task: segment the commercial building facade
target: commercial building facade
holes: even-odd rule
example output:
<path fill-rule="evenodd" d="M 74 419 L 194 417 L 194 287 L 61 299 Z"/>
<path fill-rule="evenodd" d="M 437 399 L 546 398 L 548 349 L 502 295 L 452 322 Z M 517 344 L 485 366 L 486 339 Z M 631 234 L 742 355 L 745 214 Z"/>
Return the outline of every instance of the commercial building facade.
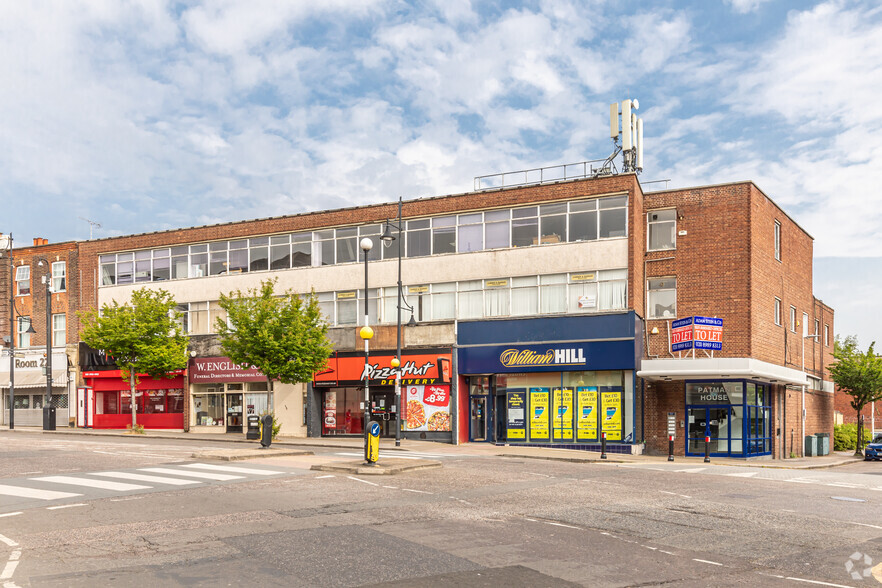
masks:
<path fill-rule="evenodd" d="M 704 437 L 712 437 L 712 454 L 734 456 L 801 454 L 803 435 L 832 430 L 832 391 L 825 370 L 832 358 L 832 342 L 810 337 L 814 324 L 833 333 L 833 311 L 811 296 L 812 239 L 751 182 L 645 193 L 633 173 L 405 201 L 401 241 L 380 242 L 384 220 L 397 217 L 397 203 L 393 203 L 91 241 L 80 244 L 83 307 L 128 299 L 133 289 L 144 286 L 168 289 L 179 304 L 192 345 L 181 425 L 188 430 L 236 431 L 248 411 L 275 410 L 286 435 L 359 435 L 364 394 L 364 346 L 357 333 L 366 300 L 375 336 L 371 343 L 370 401 L 389 436 L 400 420 L 403 436 L 451 442 L 479 441 L 596 447 L 603 432 L 612 451 L 666 451 L 669 433 L 675 435 L 677 454 L 703 452 Z M 194 379 L 195 362 L 224 363 L 212 326 L 223 316 L 219 294 L 256 287 L 267 278 L 277 278 L 279 290 L 315 291 L 328 321 L 335 351 L 327 369 L 305 385 L 268 389 L 254 373 L 237 381 Z M 674 320 L 695 316 L 722 321 L 721 349 L 672 352 L 671 330 Z M 390 360 L 396 355 L 399 245 L 406 322 L 412 315 L 418 326 L 402 326 L 403 401 L 396 400 Z M 364 291 L 364 264 L 357 242 L 367 236 L 375 242 L 369 258 L 369 290 Z"/>

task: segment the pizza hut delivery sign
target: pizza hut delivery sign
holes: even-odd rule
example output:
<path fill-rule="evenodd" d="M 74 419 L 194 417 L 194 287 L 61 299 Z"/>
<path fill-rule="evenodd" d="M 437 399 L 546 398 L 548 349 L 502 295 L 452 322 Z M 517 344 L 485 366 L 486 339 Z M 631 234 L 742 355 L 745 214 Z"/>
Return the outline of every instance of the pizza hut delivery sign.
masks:
<path fill-rule="evenodd" d="M 722 350 L 723 319 L 711 317 L 692 316 L 671 322 L 671 351 L 679 351 L 693 349 L 699 349 Z"/>

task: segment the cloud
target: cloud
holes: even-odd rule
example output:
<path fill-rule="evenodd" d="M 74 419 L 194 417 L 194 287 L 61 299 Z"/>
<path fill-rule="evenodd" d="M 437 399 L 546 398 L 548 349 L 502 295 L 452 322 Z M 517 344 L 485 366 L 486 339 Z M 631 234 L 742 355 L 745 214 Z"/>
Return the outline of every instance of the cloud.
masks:
<path fill-rule="evenodd" d="M 771 0 L 724 0 L 724 3 L 730 5 L 735 12 L 740 14 L 744 14 L 757 11 L 760 6 L 770 1 Z"/>

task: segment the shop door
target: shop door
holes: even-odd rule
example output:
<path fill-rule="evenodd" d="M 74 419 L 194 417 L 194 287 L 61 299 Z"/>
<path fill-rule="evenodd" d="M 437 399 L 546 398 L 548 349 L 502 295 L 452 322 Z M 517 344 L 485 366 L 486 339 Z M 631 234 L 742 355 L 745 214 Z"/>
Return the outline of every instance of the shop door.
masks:
<path fill-rule="evenodd" d="M 372 420 L 377 421 L 380 425 L 380 437 L 394 437 L 395 433 L 395 419 L 397 415 L 392 410 L 394 403 L 394 391 L 381 391 L 377 392 L 371 391 L 371 402 Z"/>
<path fill-rule="evenodd" d="M 472 396 L 470 399 L 470 441 L 487 441 L 487 396 Z"/>
<path fill-rule="evenodd" d="M 492 428 L 493 435 L 491 441 L 498 443 L 506 443 L 506 428 L 507 418 L 506 395 L 495 395 L 495 409 L 491 415 L 493 423 Z"/>
<path fill-rule="evenodd" d="M 732 435 L 731 427 L 732 421 L 732 410 L 730 404 L 721 406 L 687 406 L 688 433 L 686 450 L 688 455 L 705 455 L 705 437 L 710 437 L 709 451 L 711 455 L 731 457 L 730 442 Z M 736 433 L 736 439 L 740 442 L 736 456 L 741 456 L 740 443 L 741 433 L 740 429 Z"/>
<path fill-rule="evenodd" d="M 226 427 L 226 432 L 231 433 L 239 433 L 243 432 L 243 393 L 236 393 L 234 394 L 227 394 L 226 398 L 227 404 Z"/>

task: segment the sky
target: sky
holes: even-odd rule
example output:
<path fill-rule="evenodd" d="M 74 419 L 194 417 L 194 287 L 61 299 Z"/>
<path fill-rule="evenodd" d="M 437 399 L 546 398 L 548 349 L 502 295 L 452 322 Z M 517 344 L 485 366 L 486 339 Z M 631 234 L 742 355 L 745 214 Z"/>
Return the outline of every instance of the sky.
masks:
<path fill-rule="evenodd" d="M 35 236 L 59 242 L 95 238 L 470 191 L 476 176 L 605 158 L 610 152 L 608 104 L 638 97 L 644 125 L 644 169 L 640 181 L 670 180 L 644 189 L 752 180 L 814 238 L 814 294 L 836 309 L 836 334 L 857 336 L 862 347 L 882 336 L 882 313 L 873 311 L 882 286 L 882 207 L 878 206 L 882 167 L 882 7 L 871 1 L 695 0 L 611 1 L 325 0 L 215 0 L 210 2 L 147 0 L 0 2 L 0 230 L 24 246 Z"/>

